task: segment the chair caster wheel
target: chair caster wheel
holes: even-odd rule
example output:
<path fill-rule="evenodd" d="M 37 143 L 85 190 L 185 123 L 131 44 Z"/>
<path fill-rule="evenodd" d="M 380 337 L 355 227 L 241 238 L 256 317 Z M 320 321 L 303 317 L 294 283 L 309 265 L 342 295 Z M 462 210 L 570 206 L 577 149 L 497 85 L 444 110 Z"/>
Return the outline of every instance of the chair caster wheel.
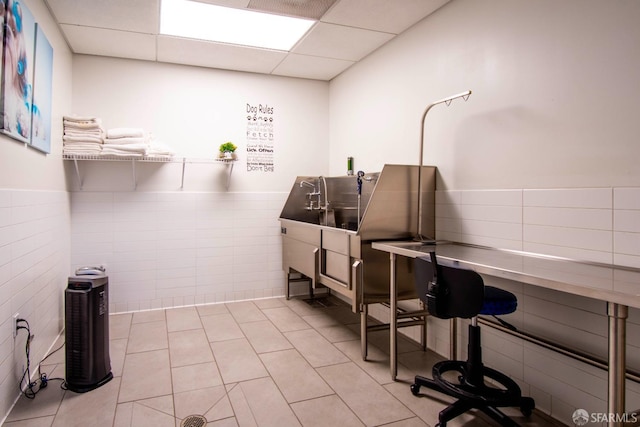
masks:
<path fill-rule="evenodd" d="M 416 384 L 412 384 L 410 387 L 410 389 L 413 395 L 416 396 L 419 394 L 420 389 L 420 385 Z"/>
<path fill-rule="evenodd" d="M 531 416 L 532 412 L 535 407 L 535 402 L 531 399 L 527 399 L 522 402 L 522 403 L 520 407 L 520 410 L 522 414 L 526 417 L 527 417 Z"/>

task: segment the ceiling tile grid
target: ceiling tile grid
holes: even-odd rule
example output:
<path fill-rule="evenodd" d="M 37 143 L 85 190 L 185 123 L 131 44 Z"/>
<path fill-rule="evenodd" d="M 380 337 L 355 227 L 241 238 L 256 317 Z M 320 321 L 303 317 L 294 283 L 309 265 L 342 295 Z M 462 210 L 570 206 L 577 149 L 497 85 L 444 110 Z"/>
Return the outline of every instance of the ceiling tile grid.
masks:
<path fill-rule="evenodd" d="M 389 41 L 394 37 L 439 8 L 450 0 L 192 0 L 222 6 L 263 11 L 283 15 L 311 18 L 318 20 L 290 52 L 263 49 L 167 36 L 159 34 L 161 0 L 45 0 L 73 53 L 156 61 L 329 81 Z"/>

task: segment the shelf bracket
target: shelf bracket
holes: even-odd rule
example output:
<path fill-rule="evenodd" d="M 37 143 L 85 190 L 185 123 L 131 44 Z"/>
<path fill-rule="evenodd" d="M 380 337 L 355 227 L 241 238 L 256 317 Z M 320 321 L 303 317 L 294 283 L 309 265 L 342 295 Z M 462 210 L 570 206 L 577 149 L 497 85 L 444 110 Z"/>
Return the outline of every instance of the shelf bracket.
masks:
<path fill-rule="evenodd" d="M 77 159 L 73 159 L 74 161 L 74 163 L 76 175 L 79 185 L 80 190 L 84 189 L 83 188 L 83 182 L 79 171 L 79 167 Z"/>
<path fill-rule="evenodd" d="M 182 167 L 181 184 L 180 189 L 183 190 L 184 186 L 185 167 L 186 162 L 186 158 L 182 158 Z"/>
<path fill-rule="evenodd" d="M 131 161 L 132 165 L 132 171 L 133 185 L 133 189 L 136 190 L 137 188 L 136 168 L 136 161 L 132 159 Z"/>
<path fill-rule="evenodd" d="M 226 190 L 228 191 L 229 189 L 232 171 L 233 171 L 234 162 L 228 162 L 227 168 L 228 166 L 228 171 L 226 185 Z"/>

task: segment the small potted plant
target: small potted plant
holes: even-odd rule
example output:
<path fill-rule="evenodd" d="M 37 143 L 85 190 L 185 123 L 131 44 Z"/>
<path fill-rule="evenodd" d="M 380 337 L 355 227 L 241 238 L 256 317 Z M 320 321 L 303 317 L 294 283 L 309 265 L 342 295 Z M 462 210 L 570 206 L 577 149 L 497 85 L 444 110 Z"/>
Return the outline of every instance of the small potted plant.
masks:
<path fill-rule="evenodd" d="M 237 146 L 235 145 L 231 142 L 226 142 L 222 144 L 219 146 L 220 158 L 227 159 L 231 160 L 231 159 L 235 160 L 237 157 L 235 153 Z"/>

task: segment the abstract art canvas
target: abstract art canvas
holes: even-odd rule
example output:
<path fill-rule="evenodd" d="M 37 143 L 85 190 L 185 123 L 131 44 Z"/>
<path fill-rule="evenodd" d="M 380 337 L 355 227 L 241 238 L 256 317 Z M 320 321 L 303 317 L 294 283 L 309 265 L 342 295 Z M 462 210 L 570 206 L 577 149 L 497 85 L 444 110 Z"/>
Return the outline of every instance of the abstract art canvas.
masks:
<path fill-rule="evenodd" d="M 31 146 L 43 152 L 50 153 L 51 149 L 51 119 L 52 97 L 53 57 L 53 49 L 43 32 L 40 25 L 36 24 L 35 60 L 34 65 L 33 99 L 31 108 L 32 114 L 31 141 L 30 142 Z"/>
<path fill-rule="evenodd" d="M 0 131 L 20 141 L 30 143 L 32 113 L 34 62 L 35 34 L 36 30 L 35 19 L 26 6 L 17 0 L 4 0 L 6 4 L 4 15 L 5 22 L 4 33 L 2 82 L 0 96 Z"/>

